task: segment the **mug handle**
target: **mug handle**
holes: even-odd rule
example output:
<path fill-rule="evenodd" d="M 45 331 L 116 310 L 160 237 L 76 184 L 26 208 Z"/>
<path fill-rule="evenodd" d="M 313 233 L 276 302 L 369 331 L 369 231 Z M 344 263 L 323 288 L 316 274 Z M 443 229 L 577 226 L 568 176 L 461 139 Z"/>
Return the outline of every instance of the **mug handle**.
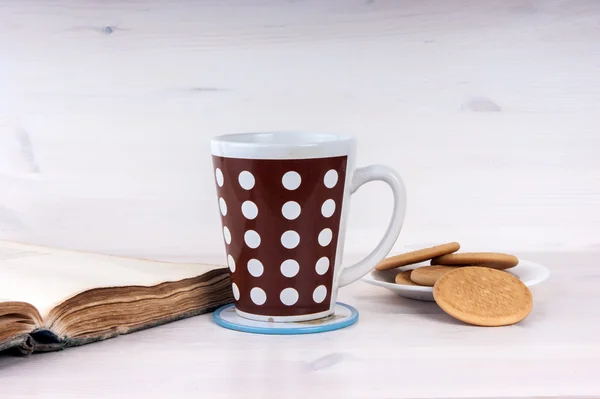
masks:
<path fill-rule="evenodd" d="M 338 286 L 343 287 L 361 278 L 369 272 L 386 257 L 395 243 L 401 231 L 405 216 L 406 210 L 406 190 L 403 182 L 400 176 L 392 169 L 383 165 L 372 165 L 365 167 L 357 168 L 354 173 L 351 183 L 351 194 L 355 193 L 364 184 L 371 181 L 382 181 L 388 184 L 392 190 L 394 201 L 394 206 L 392 216 L 386 232 L 383 238 L 372 252 L 362 260 L 355 264 L 342 269 L 338 281 Z"/>

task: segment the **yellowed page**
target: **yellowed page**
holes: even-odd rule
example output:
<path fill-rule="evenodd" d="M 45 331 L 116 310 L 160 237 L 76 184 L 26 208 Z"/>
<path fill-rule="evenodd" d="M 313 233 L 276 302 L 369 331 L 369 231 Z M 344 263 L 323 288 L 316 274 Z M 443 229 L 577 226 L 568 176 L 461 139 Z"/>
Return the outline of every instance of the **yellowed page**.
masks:
<path fill-rule="evenodd" d="M 119 257 L 58 249 L 0 241 L 0 296 L 8 301 L 22 301 L 30 303 L 38 309 L 43 317 L 56 305 L 77 294 L 92 288 L 138 285 L 150 286 L 167 281 L 175 281 L 204 274 L 212 269 L 223 267 L 212 265 L 171 263 Z"/>

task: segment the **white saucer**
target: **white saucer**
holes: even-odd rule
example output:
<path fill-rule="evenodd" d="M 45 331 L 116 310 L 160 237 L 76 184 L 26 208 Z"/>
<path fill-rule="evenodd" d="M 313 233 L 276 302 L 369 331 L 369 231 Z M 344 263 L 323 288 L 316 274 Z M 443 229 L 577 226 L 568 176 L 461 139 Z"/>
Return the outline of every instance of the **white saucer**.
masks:
<path fill-rule="evenodd" d="M 374 270 L 361 279 L 369 284 L 386 288 L 401 296 L 413 299 L 428 301 L 434 301 L 432 287 L 416 286 L 397 284 L 394 281 L 397 274 L 401 271 L 414 269 L 418 267 L 430 265 L 430 260 L 416 264 L 389 270 L 381 271 Z M 525 260 L 519 260 L 519 264 L 513 268 L 506 270 L 519 278 L 526 286 L 530 287 L 540 283 L 547 279 L 550 273 L 546 267 L 538 263 Z"/>

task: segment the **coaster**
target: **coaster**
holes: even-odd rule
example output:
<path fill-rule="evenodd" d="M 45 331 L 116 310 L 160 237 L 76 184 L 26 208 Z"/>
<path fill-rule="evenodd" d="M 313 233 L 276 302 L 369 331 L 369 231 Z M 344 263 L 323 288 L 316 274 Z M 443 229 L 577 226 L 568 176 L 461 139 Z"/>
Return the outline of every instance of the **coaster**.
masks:
<path fill-rule="evenodd" d="M 269 322 L 252 320 L 241 317 L 235 311 L 234 304 L 225 305 L 216 310 L 213 314 L 213 318 L 216 323 L 221 326 L 233 330 L 251 333 L 277 335 L 292 335 L 318 333 L 336 330 L 344 328 L 353 324 L 358 320 L 358 312 L 354 307 L 338 302 L 332 315 L 319 319 L 306 321 L 288 322 Z"/>

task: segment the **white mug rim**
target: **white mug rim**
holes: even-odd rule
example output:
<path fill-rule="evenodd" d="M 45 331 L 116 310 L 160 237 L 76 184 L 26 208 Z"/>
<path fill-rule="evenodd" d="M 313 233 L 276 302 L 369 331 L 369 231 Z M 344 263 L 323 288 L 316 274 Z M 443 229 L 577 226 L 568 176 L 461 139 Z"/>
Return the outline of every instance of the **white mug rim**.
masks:
<path fill-rule="evenodd" d="M 355 144 L 355 138 L 346 134 L 315 132 L 291 131 L 259 131 L 255 132 L 231 133 L 211 138 L 211 155 L 224 157 L 254 159 L 289 159 L 318 158 L 348 155 L 353 152 Z"/>

